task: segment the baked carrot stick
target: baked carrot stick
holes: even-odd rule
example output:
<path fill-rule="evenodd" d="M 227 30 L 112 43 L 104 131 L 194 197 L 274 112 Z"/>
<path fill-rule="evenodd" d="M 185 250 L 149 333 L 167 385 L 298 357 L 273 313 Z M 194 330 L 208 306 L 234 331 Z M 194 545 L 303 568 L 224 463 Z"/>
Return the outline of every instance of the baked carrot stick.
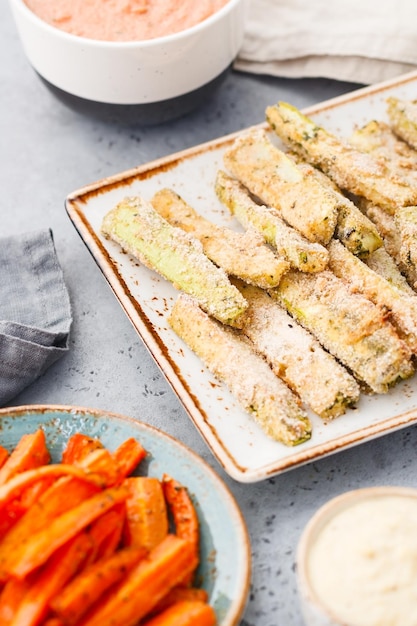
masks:
<path fill-rule="evenodd" d="M 68 583 L 50 602 L 50 607 L 65 624 L 70 625 L 77 623 L 81 618 L 108 589 L 123 578 L 143 558 L 148 554 L 144 548 L 124 548 L 107 557 L 100 560 L 86 568 Z"/>
<path fill-rule="evenodd" d="M 62 463 L 68 464 L 72 464 L 83 459 L 91 452 L 97 449 L 100 449 L 104 447 L 102 443 L 99 439 L 91 437 L 81 433 L 76 433 L 70 437 L 62 454 Z"/>
<path fill-rule="evenodd" d="M 3 538 L 7 532 L 11 529 L 24 514 L 26 512 L 26 508 L 21 503 L 20 499 L 16 499 L 9 503 L 4 507 L 0 511 L 0 538 Z"/>
<path fill-rule="evenodd" d="M 36 533 L 31 535 L 17 548 L 8 571 L 9 575 L 19 578 L 24 577 L 41 565 L 59 548 L 101 515 L 118 504 L 125 501 L 128 495 L 127 487 L 120 486 L 104 490 L 52 520 L 48 526 Z"/>
<path fill-rule="evenodd" d="M 119 468 L 120 479 L 127 477 L 135 470 L 142 460 L 146 457 L 147 453 L 141 444 L 137 440 L 132 437 L 127 439 L 121 444 L 116 449 L 113 453 L 113 456 Z"/>
<path fill-rule="evenodd" d="M 42 494 L 52 485 L 53 478 L 46 478 L 31 485 L 26 489 L 22 493 L 19 497 L 9 503 L 0 509 L 0 538 L 4 537 L 6 533 L 39 499 Z"/>
<path fill-rule="evenodd" d="M 215 626 L 217 619 L 214 609 L 208 604 L 200 601 L 186 600 L 182 600 L 175 603 L 156 616 L 144 622 L 142 626 Z"/>
<path fill-rule="evenodd" d="M 191 601 L 208 602 L 209 597 L 207 592 L 204 588 L 188 587 L 180 585 L 171 589 L 154 608 L 149 615 L 152 616 L 161 612 L 176 602 L 184 600 Z"/>
<path fill-rule="evenodd" d="M 115 507 L 95 520 L 87 531 L 92 543 L 91 563 L 97 560 L 110 555 L 114 552 L 119 545 L 122 536 L 126 515 L 125 504 L 115 506 Z"/>
<path fill-rule="evenodd" d="M 87 482 L 84 476 L 77 467 L 69 465 L 73 475 L 59 477 L 39 498 L 39 500 L 34 502 L 21 518 L 0 542 L 0 581 L 4 581 L 11 557 L 24 540 L 32 534 L 40 530 L 49 524 L 51 520 L 90 497 L 99 491 L 99 486 L 92 482 Z M 94 467 L 96 459 L 91 453 L 82 461 L 83 471 L 92 472 L 98 468 Z M 53 480 L 57 477 L 52 474 L 33 484 L 23 491 L 23 498 L 29 488 L 35 489 L 39 484 L 43 484 L 48 480 Z M 92 476 L 96 477 L 93 472 Z"/>
<path fill-rule="evenodd" d="M 23 491 L 19 499 L 23 507 L 26 509 L 30 508 L 41 496 L 45 491 L 49 489 L 56 479 L 52 476 L 53 477 L 47 477 L 31 485 Z"/>
<path fill-rule="evenodd" d="M 46 478 L 31 485 L 22 492 L 20 496 L 10 502 L 5 506 L 0 508 L 0 540 L 8 532 L 27 511 L 29 509 L 38 501 L 40 497 L 51 485 L 54 478 Z"/>
<path fill-rule="evenodd" d="M 173 518 L 175 529 L 175 534 L 190 543 L 194 550 L 198 563 L 199 553 L 199 544 L 200 538 L 198 517 L 193 503 L 186 487 L 170 476 L 164 473 L 162 481 L 162 485 L 166 501 Z M 186 584 L 192 582 L 193 572 L 188 578 L 183 580 Z"/>
<path fill-rule="evenodd" d="M 150 553 L 148 557 L 140 562 L 103 602 L 98 602 L 99 606 L 80 621 L 78 626 L 133 626 L 151 610 L 171 588 L 177 585 L 183 578 L 196 567 L 196 560 L 193 548 L 190 543 L 170 534 Z"/>
<path fill-rule="evenodd" d="M 90 548 L 90 541 L 86 533 L 80 533 L 56 551 L 36 578 L 35 582 L 31 585 L 24 596 L 12 621 L 12 626 L 35 626 L 41 623 L 42 619 L 47 615 L 50 601 L 54 596 L 76 573 L 83 563 Z"/>
<path fill-rule="evenodd" d="M 163 540 L 168 533 L 168 517 L 164 494 L 161 483 L 157 478 L 151 477 L 130 477 L 124 480 L 124 484 L 129 488 L 129 494 L 126 504 L 126 522 L 124 536 L 124 541 L 126 545 L 139 545 L 143 546 L 149 550 L 153 548 Z"/>
<path fill-rule="evenodd" d="M 51 477 L 58 478 L 62 476 L 73 476 L 79 478 L 88 482 L 97 483 L 99 478 L 96 473 L 90 473 L 82 469 L 72 465 L 60 464 L 52 464 L 25 471 L 14 476 L 4 484 L 0 486 L 0 507 L 4 506 L 9 502 L 21 495 L 24 490 L 40 480 Z"/>
<path fill-rule="evenodd" d="M 42 625 L 43 626 L 66 626 L 66 624 L 64 624 L 64 622 L 57 617 L 52 617 L 45 619 Z"/>
<path fill-rule="evenodd" d="M 199 543 L 199 526 L 198 517 L 193 503 L 186 487 L 170 476 L 164 473 L 162 481 L 162 485 L 165 497 L 169 508 L 173 516 L 176 533 L 178 536 L 190 542 L 197 547 Z"/>
<path fill-rule="evenodd" d="M 10 578 L 3 587 L 0 596 L 0 622 L 1 626 L 5 626 L 11 624 L 14 617 L 30 585 L 29 579 L 21 580 Z"/>
<path fill-rule="evenodd" d="M 9 456 L 9 451 L 4 447 L 0 445 L 0 467 L 2 467 L 8 458 Z"/>
<path fill-rule="evenodd" d="M 117 464 L 109 450 L 105 448 L 99 448 L 89 452 L 82 460 L 74 462 L 74 465 L 83 468 L 88 468 L 89 473 L 94 473 L 101 477 L 102 485 L 107 487 L 115 485 L 119 480 L 119 470 Z"/>
<path fill-rule="evenodd" d="M 6 581 L 7 573 L 16 552 L 27 538 L 47 527 L 54 518 L 76 506 L 99 491 L 97 486 L 79 478 L 65 476 L 54 483 L 14 525 L 0 543 L 0 581 Z"/>
<path fill-rule="evenodd" d="M 14 476 L 22 472 L 48 464 L 50 460 L 50 455 L 46 445 L 45 435 L 43 429 L 39 429 L 33 433 L 23 435 L 0 469 L 0 485 L 4 484 Z"/>

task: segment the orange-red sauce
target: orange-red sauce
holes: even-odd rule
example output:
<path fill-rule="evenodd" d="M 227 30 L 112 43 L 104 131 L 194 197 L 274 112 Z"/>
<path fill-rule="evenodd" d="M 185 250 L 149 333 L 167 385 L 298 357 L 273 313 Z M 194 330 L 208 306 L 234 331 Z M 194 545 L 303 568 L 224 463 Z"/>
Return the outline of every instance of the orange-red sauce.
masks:
<path fill-rule="evenodd" d="M 146 40 L 168 35 L 184 30 L 203 21 L 224 6 L 230 0 L 25 0 L 26 5 L 39 17 L 46 22 L 62 30 L 75 35 L 92 39 L 112 41 L 127 41 Z"/>

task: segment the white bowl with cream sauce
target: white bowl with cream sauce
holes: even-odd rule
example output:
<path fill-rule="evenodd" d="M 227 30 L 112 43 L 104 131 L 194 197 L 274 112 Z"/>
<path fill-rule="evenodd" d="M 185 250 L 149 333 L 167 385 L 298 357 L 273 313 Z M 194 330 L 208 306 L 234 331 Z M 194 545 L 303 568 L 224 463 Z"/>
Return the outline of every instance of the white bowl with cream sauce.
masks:
<path fill-rule="evenodd" d="M 417 626 L 417 489 L 387 486 L 353 490 L 333 499 L 319 509 L 306 526 L 299 543 L 297 555 L 297 570 L 300 596 L 305 624 L 311 626 Z"/>

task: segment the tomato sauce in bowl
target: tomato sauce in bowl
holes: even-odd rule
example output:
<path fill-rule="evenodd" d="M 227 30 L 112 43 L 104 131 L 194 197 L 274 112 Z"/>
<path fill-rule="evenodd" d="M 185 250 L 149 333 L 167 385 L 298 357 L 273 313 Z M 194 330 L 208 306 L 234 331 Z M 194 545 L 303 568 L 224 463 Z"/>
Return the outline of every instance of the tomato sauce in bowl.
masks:
<path fill-rule="evenodd" d="M 44 21 L 51 25 L 74 35 L 91 39 L 110 41 L 142 41 L 170 35 L 187 29 L 205 20 L 223 7 L 230 0 L 180 0 L 112 0 L 36 0 L 25 0 L 26 4 L 31 11 Z"/>

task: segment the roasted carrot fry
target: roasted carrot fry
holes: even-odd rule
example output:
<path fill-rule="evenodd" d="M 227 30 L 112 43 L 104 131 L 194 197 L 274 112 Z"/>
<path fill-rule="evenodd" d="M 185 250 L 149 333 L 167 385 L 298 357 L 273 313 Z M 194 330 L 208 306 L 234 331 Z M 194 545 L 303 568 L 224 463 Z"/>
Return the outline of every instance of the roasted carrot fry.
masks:
<path fill-rule="evenodd" d="M 0 508 L 0 538 L 2 538 L 26 512 L 30 508 L 37 502 L 40 497 L 51 485 L 54 479 L 55 478 L 46 478 L 31 485 L 26 489 L 22 493 L 19 497 L 13 500 L 5 506 Z"/>
<path fill-rule="evenodd" d="M 23 507 L 26 509 L 30 508 L 41 496 L 44 492 L 48 490 L 56 480 L 53 476 L 51 477 L 47 477 L 43 479 L 36 482 L 23 491 L 20 497 L 20 501 Z"/>
<path fill-rule="evenodd" d="M 129 476 L 146 456 L 146 451 L 140 443 L 132 437 L 126 440 L 113 452 L 113 456 L 119 468 L 120 479 Z"/>
<path fill-rule="evenodd" d="M 35 483 L 46 478 L 54 477 L 58 478 L 62 476 L 71 476 L 79 478 L 83 480 L 97 484 L 98 476 L 94 473 L 90 473 L 82 469 L 75 466 L 62 464 L 56 464 L 52 465 L 47 465 L 23 472 L 18 474 L 2 485 L 0 485 L 0 507 L 3 507 L 17 497 L 21 495 L 24 490 Z"/>
<path fill-rule="evenodd" d="M 24 577 L 41 565 L 59 548 L 101 515 L 118 504 L 125 501 L 128 495 L 127 487 L 120 487 L 106 489 L 52 520 L 48 527 L 28 537 L 16 550 L 8 574 L 20 578 Z"/>
<path fill-rule="evenodd" d="M 170 534 L 143 560 L 129 573 L 125 580 L 110 593 L 105 601 L 99 602 L 97 607 L 83 619 L 79 622 L 79 626 L 133 626 L 148 613 L 162 598 L 166 593 L 180 582 L 187 574 L 196 568 L 196 558 L 192 545 L 188 542 Z"/>
<path fill-rule="evenodd" d="M 8 533 L 7 538 L 0 542 L 0 580 L 5 580 L 7 565 L 12 555 L 25 538 L 47 526 L 51 520 L 98 492 L 100 488 L 94 483 L 86 482 L 85 477 L 81 480 L 75 476 L 62 476 L 30 508 L 12 531 Z M 93 472 L 95 468 L 96 458 L 93 452 L 81 462 L 85 471 Z M 34 489 L 40 484 L 44 485 L 46 480 L 52 480 L 56 478 L 53 474 L 28 487 Z M 24 490 L 22 498 L 28 491 Z M 79 470 L 75 469 L 77 475 Z"/>
<path fill-rule="evenodd" d="M 144 622 L 142 626 L 214 626 L 217 622 L 215 611 L 209 604 L 200 601 L 182 600 L 175 603 L 156 616 Z"/>
<path fill-rule="evenodd" d="M 82 460 L 91 452 L 97 449 L 101 449 L 104 447 L 101 441 L 96 438 L 90 437 L 81 433 L 76 433 L 70 437 L 62 454 L 62 463 L 72 464 Z"/>
<path fill-rule="evenodd" d="M 0 468 L 2 467 L 8 458 L 9 456 L 9 452 L 7 449 L 0 445 Z"/>
<path fill-rule="evenodd" d="M 100 449 L 96 449 L 87 454 L 83 459 L 74 463 L 74 465 L 84 468 L 88 468 L 89 472 L 101 477 L 102 485 L 107 487 L 115 485 L 119 480 L 119 471 L 117 463 L 110 452 L 105 447 Z"/>
<path fill-rule="evenodd" d="M 12 621 L 13 626 L 37 626 L 47 614 L 50 601 L 59 590 L 74 576 L 85 559 L 90 547 L 90 541 L 86 533 L 81 533 L 57 550 L 39 574 L 24 596 Z"/>
<path fill-rule="evenodd" d="M 193 503 L 185 486 L 181 484 L 173 478 L 164 473 L 162 483 L 165 498 L 173 518 L 176 535 L 189 542 L 192 546 L 198 562 L 199 550 L 199 523 L 197 514 Z M 185 583 L 192 581 L 192 575 L 187 579 L 183 579 Z"/>
<path fill-rule="evenodd" d="M 148 554 L 144 548 L 124 548 L 105 558 L 98 561 L 81 572 L 71 581 L 50 602 L 51 609 L 69 626 L 79 621 L 86 611 L 90 609 L 106 590 L 119 581 L 143 558 Z"/>
<path fill-rule="evenodd" d="M 0 540 L 0 583 L 4 583 L 0 595 L 0 626 L 134 626 L 141 618 L 152 619 L 179 602 L 207 606 L 207 591 L 186 586 L 198 564 L 198 520 L 191 500 L 184 487 L 170 477 L 165 475 L 166 486 L 158 478 L 129 476 L 147 454 L 142 445 L 132 437 L 123 443 L 113 453 L 93 439 L 78 434 L 62 453 L 66 463 L 46 465 L 22 471 L 0 486 L 0 533 L 5 518 L 15 516 L 17 521 Z M 176 534 L 169 534 L 168 505 L 174 520 Z M 199 626 L 205 626 L 207 609 L 203 610 Z M 193 614 L 188 610 L 177 614 L 189 620 Z"/>
<path fill-rule="evenodd" d="M 7 571 L 14 554 L 26 539 L 47 526 L 53 519 L 77 505 L 98 492 L 98 486 L 75 477 L 62 477 L 44 493 L 12 528 L 0 543 L 0 580 L 5 581 Z"/>
<path fill-rule="evenodd" d="M 122 536 L 126 515 L 126 509 L 124 504 L 115 507 L 97 519 L 91 526 L 88 532 L 91 539 L 93 549 L 90 561 L 93 562 L 104 557 L 111 555 L 119 545 Z"/>
<path fill-rule="evenodd" d="M 47 619 L 43 622 L 42 626 L 66 626 L 62 620 L 57 617 L 52 617 Z"/>
<path fill-rule="evenodd" d="M 161 483 L 157 478 L 149 477 L 129 477 L 124 482 L 129 490 L 129 496 L 126 502 L 126 523 L 124 537 L 124 541 L 126 545 L 140 545 L 149 550 L 153 548 L 163 540 L 168 533 L 168 517 L 164 495 Z"/>
<path fill-rule="evenodd" d="M 4 536 L 26 512 L 26 509 L 21 502 L 19 498 L 9 503 L 4 507 L 0 511 L 0 538 L 4 537 Z"/>
<path fill-rule="evenodd" d="M 45 435 L 43 430 L 39 429 L 33 433 L 23 435 L 16 446 L 8 457 L 6 461 L 0 469 L 0 485 L 4 484 L 14 476 L 22 472 L 48 464 L 50 460 L 50 455 L 46 445 Z"/>
<path fill-rule="evenodd" d="M 183 600 L 191 601 L 208 602 L 208 594 L 206 590 L 202 588 L 192 587 L 188 587 L 180 585 L 170 590 L 154 608 L 148 616 L 153 616 L 161 612 L 173 604 Z"/>
<path fill-rule="evenodd" d="M 5 626 L 11 624 L 14 617 L 30 585 L 29 579 L 21 580 L 10 578 L 4 586 L 0 595 L 0 625 Z"/>

